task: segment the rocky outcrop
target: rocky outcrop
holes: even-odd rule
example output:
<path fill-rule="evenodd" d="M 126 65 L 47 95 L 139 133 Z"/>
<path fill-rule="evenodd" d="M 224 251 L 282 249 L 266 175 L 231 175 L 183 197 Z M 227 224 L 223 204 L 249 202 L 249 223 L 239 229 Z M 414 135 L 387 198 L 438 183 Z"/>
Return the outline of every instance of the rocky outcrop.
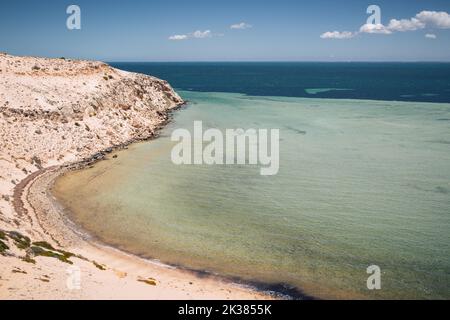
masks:
<path fill-rule="evenodd" d="M 16 226 L 21 224 L 20 219 L 13 210 L 12 203 L 14 185 L 32 173 L 46 167 L 83 160 L 111 147 L 128 143 L 132 141 L 150 138 L 161 125 L 167 121 L 169 112 L 184 102 L 167 82 L 150 76 L 122 71 L 100 62 L 24 57 L 17 57 L 0 53 L 0 227 Z"/>

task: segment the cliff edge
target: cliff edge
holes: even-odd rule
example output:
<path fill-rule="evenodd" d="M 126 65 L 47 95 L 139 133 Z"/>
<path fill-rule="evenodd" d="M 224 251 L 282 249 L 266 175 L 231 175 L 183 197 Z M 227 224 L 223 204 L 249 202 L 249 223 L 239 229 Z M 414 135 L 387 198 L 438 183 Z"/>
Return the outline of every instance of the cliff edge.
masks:
<path fill-rule="evenodd" d="M 22 222 L 12 208 L 13 187 L 27 176 L 45 167 L 79 161 L 108 148 L 133 141 L 152 137 L 157 129 L 167 120 L 170 111 L 184 102 L 167 82 L 154 77 L 118 70 L 102 62 L 26 57 L 18 57 L 0 53 L 0 229 L 8 229 L 13 226 L 20 227 Z"/>

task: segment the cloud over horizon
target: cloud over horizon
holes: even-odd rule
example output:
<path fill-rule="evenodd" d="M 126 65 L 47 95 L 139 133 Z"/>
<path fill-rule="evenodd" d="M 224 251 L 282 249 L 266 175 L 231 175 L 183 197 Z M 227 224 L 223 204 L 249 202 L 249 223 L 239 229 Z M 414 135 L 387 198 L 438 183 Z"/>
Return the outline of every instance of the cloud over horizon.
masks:
<path fill-rule="evenodd" d="M 172 35 L 174 36 L 170 36 L 169 39 L 170 40 L 183 40 L 187 39 L 187 35 Z"/>
<path fill-rule="evenodd" d="M 230 26 L 230 29 L 238 29 L 242 30 L 251 28 L 254 27 L 250 24 L 243 22 L 235 24 L 234 24 Z"/>
<path fill-rule="evenodd" d="M 427 28 L 450 29 L 450 15 L 446 12 L 426 11 L 422 11 L 415 16 L 409 19 L 391 19 L 388 25 L 386 26 L 382 24 L 365 24 L 361 26 L 358 32 L 341 31 L 326 32 L 319 36 L 323 39 L 350 39 L 359 34 L 383 34 L 387 35 L 396 32 L 404 32 L 420 30 Z"/>
<path fill-rule="evenodd" d="M 196 31 L 186 34 L 177 34 L 169 36 L 168 40 L 175 41 L 181 41 L 191 39 L 202 39 L 207 38 L 224 36 L 224 34 L 220 33 L 214 34 L 209 30 L 201 31 L 203 30 L 196 30 Z M 252 25 L 245 22 L 241 22 L 241 23 L 234 24 L 230 26 L 230 29 L 238 30 L 242 30 L 249 29 L 253 27 Z"/>
<path fill-rule="evenodd" d="M 193 32 L 192 33 L 179 35 L 173 35 L 168 38 L 169 40 L 176 41 L 186 40 L 192 38 L 202 39 L 205 38 L 209 38 L 213 36 L 212 32 L 210 30 L 200 31 L 202 30 L 198 30 Z"/>
<path fill-rule="evenodd" d="M 333 31 L 331 32 L 327 32 L 323 33 L 320 37 L 323 39 L 349 39 L 354 37 L 355 35 L 354 33 L 346 31 L 341 32 L 337 31 Z"/>

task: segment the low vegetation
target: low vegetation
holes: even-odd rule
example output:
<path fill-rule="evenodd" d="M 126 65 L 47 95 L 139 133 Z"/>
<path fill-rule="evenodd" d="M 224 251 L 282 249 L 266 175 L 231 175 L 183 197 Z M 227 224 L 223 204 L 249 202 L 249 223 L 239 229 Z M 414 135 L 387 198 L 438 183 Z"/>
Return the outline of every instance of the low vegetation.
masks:
<path fill-rule="evenodd" d="M 9 249 L 8 245 L 1 240 L 0 241 L 0 255 L 5 255 L 7 250 L 9 250 Z"/>
<path fill-rule="evenodd" d="M 103 271 L 107 270 L 107 267 L 104 265 L 100 264 L 95 261 L 93 261 L 91 262 L 95 265 L 94 266 Z"/>
<path fill-rule="evenodd" d="M 72 264 L 74 263 L 68 259 L 75 256 L 73 253 L 55 248 L 49 243 L 44 241 L 34 242 L 32 243 L 29 237 L 25 236 L 18 232 L 14 231 L 7 232 L 0 230 L 0 255 L 6 255 L 6 251 L 10 249 L 6 242 L 7 242 L 8 238 L 12 240 L 18 249 L 26 250 L 26 255 L 20 259 L 25 262 L 34 264 L 37 262 L 32 258 L 39 256 L 55 258 L 65 263 Z"/>
<path fill-rule="evenodd" d="M 13 240 L 16 246 L 20 249 L 26 249 L 30 247 L 31 241 L 29 237 L 23 235 L 18 232 L 14 231 L 10 231 L 12 232 L 8 232 L 8 236 Z"/>

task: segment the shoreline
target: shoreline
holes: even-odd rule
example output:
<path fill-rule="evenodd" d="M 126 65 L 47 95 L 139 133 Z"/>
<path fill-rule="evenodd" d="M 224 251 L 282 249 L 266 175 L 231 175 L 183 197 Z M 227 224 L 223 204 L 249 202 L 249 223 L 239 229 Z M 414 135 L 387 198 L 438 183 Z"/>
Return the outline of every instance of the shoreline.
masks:
<path fill-rule="evenodd" d="M 70 210 L 53 195 L 52 190 L 56 180 L 73 171 L 84 170 L 95 163 L 103 160 L 108 161 L 107 157 L 102 159 L 91 159 L 94 161 L 75 163 L 63 168 L 55 168 L 56 174 L 46 185 L 47 200 L 52 202 L 53 207 L 58 208 L 58 213 L 63 219 L 67 228 L 83 241 L 100 248 L 102 248 L 126 255 L 133 259 L 137 259 L 148 262 L 152 264 L 173 270 L 180 270 L 188 273 L 200 279 L 207 278 L 240 287 L 246 290 L 254 291 L 263 296 L 263 298 L 289 300 L 314 300 L 319 299 L 303 292 L 299 289 L 288 284 L 282 283 L 269 283 L 245 280 L 238 277 L 226 276 L 206 270 L 193 269 L 182 265 L 171 264 L 163 262 L 156 258 L 144 257 L 121 248 L 116 247 L 107 243 L 107 240 L 103 240 L 84 229 L 70 218 Z M 137 142 L 144 143 L 159 138 L 156 136 L 146 141 Z M 122 148 L 115 151 L 124 150 Z"/>
<path fill-rule="evenodd" d="M 181 297 L 184 299 L 268 299 L 311 298 L 299 293 L 289 297 L 276 289 L 282 289 L 283 285 L 275 285 L 273 288 L 269 285 L 253 283 L 246 283 L 237 279 L 231 279 L 205 271 L 193 270 L 180 266 L 173 266 L 151 259 L 146 259 L 99 241 L 95 236 L 88 233 L 70 219 L 66 213 L 66 208 L 56 199 L 51 190 L 56 180 L 63 175 L 74 170 L 82 170 L 101 160 L 106 160 L 106 156 L 114 151 L 126 149 L 129 145 L 140 142 L 150 141 L 157 138 L 157 133 L 146 139 L 133 140 L 118 146 L 113 146 L 78 162 L 45 168 L 31 174 L 17 184 L 14 189 L 14 200 L 13 205 L 15 210 L 19 215 L 28 219 L 36 232 L 58 247 L 72 252 L 104 267 L 104 272 L 115 269 L 102 262 L 107 261 L 117 260 L 127 264 L 131 267 L 144 266 L 154 273 L 160 273 L 163 278 L 186 279 L 193 286 L 195 280 L 199 287 L 194 289 L 199 294 L 203 288 L 207 288 L 211 295 L 207 296 Z M 160 130 L 171 121 L 174 109 L 169 112 L 167 121 L 158 128 Z M 224 297 L 222 291 L 227 292 Z M 211 285 L 217 289 L 209 288 Z M 175 293 L 173 299 L 177 299 Z M 180 109 L 182 105 L 175 109 Z"/>
<path fill-rule="evenodd" d="M 272 299 L 303 300 L 314 300 L 319 299 L 303 292 L 299 289 L 288 284 L 282 283 L 269 283 L 245 280 L 238 277 L 225 276 L 205 270 L 199 270 L 180 265 L 169 264 L 161 261 L 157 258 L 152 258 L 144 257 L 121 248 L 117 248 L 87 231 L 81 226 L 74 222 L 70 217 L 70 209 L 66 208 L 56 197 L 52 192 L 55 182 L 64 175 L 73 171 L 84 170 L 98 162 L 103 161 L 108 161 L 107 155 L 114 155 L 114 152 L 120 151 L 128 149 L 127 147 L 137 143 L 143 143 L 150 142 L 159 138 L 160 131 L 166 126 L 172 122 L 174 112 L 189 106 L 188 101 L 169 111 L 167 120 L 160 127 L 152 137 L 138 141 L 132 141 L 119 146 L 115 146 L 100 152 L 104 156 L 100 157 L 94 155 L 87 159 L 74 163 L 58 167 L 48 168 L 33 178 L 29 183 L 33 184 L 39 177 L 49 171 L 54 170 L 55 174 L 49 182 L 37 188 L 45 188 L 47 200 L 51 202 L 54 208 L 57 208 L 57 213 L 62 219 L 65 228 L 69 229 L 80 241 L 88 243 L 97 247 L 115 251 L 122 254 L 129 256 L 130 258 L 142 260 L 166 268 L 180 270 L 187 272 L 199 278 L 210 278 L 222 282 L 241 287 L 247 290 L 254 291 L 266 298 Z M 16 210 L 22 210 L 22 208 L 16 208 Z"/>
<path fill-rule="evenodd" d="M 77 234 L 58 203 L 54 201 L 50 188 L 54 179 L 70 169 L 84 167 L 103 159 L 114 150 L 122 149 L 131 144 L 156 138 L 159 132 L 172 118 L 173 112 L 186 103 L 172 88 L 168 82 L 151 76 L 115 69 L 102 62 L 80 60 L 22 57 L 0 54 L 0 90 L 2 98 L 0 109 L 0 130 L 3 138 L 0 150 L 0 299 L 51 300 L 90 300 L 129 299 L 146 300 L 235 299 L 244 300 L 274 298 L 260 292 L 220 279 L 198 276 L 183 270 L 157 264 L 96 243 Z"/>

